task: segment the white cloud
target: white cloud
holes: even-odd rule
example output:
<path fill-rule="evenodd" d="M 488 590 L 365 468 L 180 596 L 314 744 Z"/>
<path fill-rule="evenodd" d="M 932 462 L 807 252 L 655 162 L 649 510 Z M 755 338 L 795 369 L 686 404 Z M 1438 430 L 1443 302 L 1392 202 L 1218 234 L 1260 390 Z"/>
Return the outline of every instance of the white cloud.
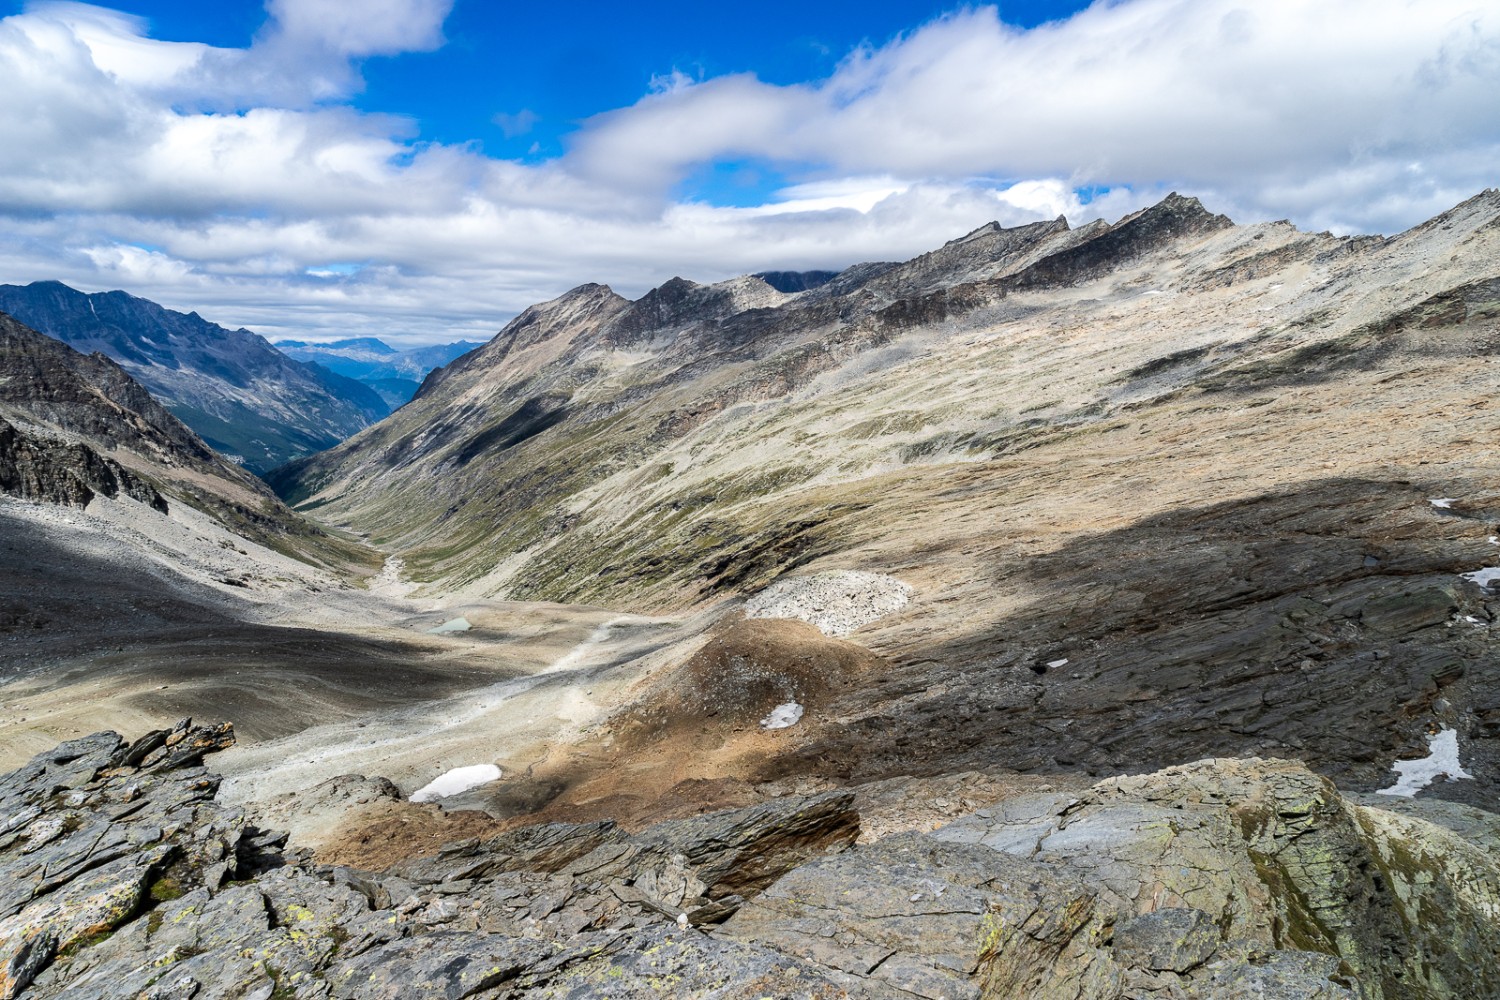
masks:
<path fill-rule="evenodd" d="M 1028 32 L 1006 27 L 989 7 L 952 14 L 882 46 L 852 52 L 829 79 L 779 87 L 744 74 L 704 79 L 668 72 L 635 104 L 586 121 L 561 159 L 533 165 L 487 158 L 470 147 L 420 143 L 410 121 L 356 112 L 345 100 L 360 89 L 359 60 L 438 46 L 451 0 L 270 0 L 266 25 L 246 50 L 150 39 L 142 21 L 83 3 L 41 3 L 0 22 L 0 65 L 9 91 L 0 113 L 0 281 L 58 278 L 90 289 L 117 287 L 274 336 L 386 335 L 395 341 L 487 336 L 524 305 L 593 279 L 635 295 L 677 272 L 703 281 L 764 268 L 818 268 L 915 255 L 994 218 L 1008 225 L 1065 214 L 1074 222 L 1131 211 L 1175 187 L 1243 220 L 1286 217 L 1314 229 L 1389 231 L 1415 223 L 1500 179 L 1500 8 L 1467 0 L 1117 0 Z M 673 199 L 674 186 L 706 162 L 750 158 L 792 178 L 761 205 L 729 208 Z M 526 111 L 494 118 L 509 134 L 522 135 L 536 120 Z"/>
<path fill-rule="evenodd" d="M 391 55 L 402 52 L 432 50 L 443 42 L 442 25 L 452 7 L 451 0 L 270 0 L 267 7 L 274 21 L 273 37 L 292 44 L 325 48 L 345 56 Z"/>
<path fill-rule="evenodd" d="M 1325 212 L 1320 177 L 1364 184 L 1333 200 L 1339 227 L 1387 227 L 1416 219 L 1370 210 L 1386 192 L 1423 201 L 1428 186 L 1471 193 L 1496 177 L 1493 155 L 1500 136 L 1500 9 L 1463 0 L 1285 0 L 1250 5 L 1234 0 L 1136 0 L 1097 4 L 1069 20 L 1022 32 L 1001 23 L 992 7 L 953 14 L 883 48 L 856 51 L 820 86 L 777 87 L 745 76 L 686 83 L 595 120 L 577 143 L 577 156 L 587 167 L 632 163 L 629 181 L 662 184 L 712 157 L 741 155 L 819 164 L 824 170 L 902 178 L 987 176 L 1049 178 L 1113 186 L 1174 184 L 1217 195 L 1256 215 Z"/>

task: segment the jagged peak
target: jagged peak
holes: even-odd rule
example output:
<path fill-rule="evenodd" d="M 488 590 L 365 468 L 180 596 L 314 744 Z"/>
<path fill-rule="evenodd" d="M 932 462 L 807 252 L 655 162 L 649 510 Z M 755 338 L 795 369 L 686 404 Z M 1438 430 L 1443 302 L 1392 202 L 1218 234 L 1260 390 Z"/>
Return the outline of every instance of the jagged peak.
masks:
<path fill-rule="evenodd" d="M 1169 220 L 1189 220 L 1200 223 L 1212 223 L 1216 229 L 1234 225 L 1233 220 L 1224 215 L 1209 212 L 1197 196 L 1185 196 L 1173 191 L 1157 203 L 1122 217 L 1112 228 L 1120 229 L 1133 224 Z"/>
<path fill-rule="evenodd" d="M 688 294 L 705 286 L 691 280 L 680 276 L 674 276 L 662 284 L 651 289 L 634 301 L 643 303 L 649 300 L 679 301 Z"/>
<path fill-rule="evenodd" d="M 954 246 L 968 242 L 986 235 L 999 232 L 1002 228 L 999 222 L 992 220 L 961 236 L 947 241 L 944 246 Z"/>
<path fill-rule="evenodd" d="M 1037 221 L 1007 228 L 996 221 L 991 221 L 961 236 L 946 242 L 942 248 L 959 246 L 985 237 L 1006 234 L 1017 234 L 1037 230 L 1045 232 L 1060 231 L 1068 231 L 1070 226 L 1065 216 L 1061 214 L 1054 219 Z"/>
<path fill-rule="evenodd" d="M 609 285 L 595 282 L 586 282 L 570 289 L 550 301 L 555 303 L 586 298 L 600 298 L 619 297 Z"/>

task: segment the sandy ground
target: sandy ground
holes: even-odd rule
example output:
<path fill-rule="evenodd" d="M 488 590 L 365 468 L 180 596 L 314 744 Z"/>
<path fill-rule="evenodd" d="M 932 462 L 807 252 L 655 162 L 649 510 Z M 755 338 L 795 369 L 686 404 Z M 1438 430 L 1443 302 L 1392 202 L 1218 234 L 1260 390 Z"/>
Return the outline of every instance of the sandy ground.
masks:
<path fill-rule="evenodd" d="M 589 722 L 631 673 L 617 670 L 702 628 L 586 607 L 408 599 L 398 560 L 391 560 L 368 590 L 240 539 L 181 503 L 167 517 L 133 501 L 94 500 L 86 511 L 3 499 L 0 513 L 0 768 L 13 766 L 62 739 L 107 728 L 135 734 L 188 716 L 234 721 L 241 746 L 219 758 L 230 796 L 245 802 L 303 788 L 350 771 L 391 776 L 408 793 L 452 767 L 494 762 L 512 774 L 561 730 Z M 459 617 L 472 624 L 468 631 L 432 635 L 430 630 Z"/>
<path fill-rule="evenodd" d="M 520 816 L 573 819 L 615 816 L 628 823 L 753 802 L 767 793 L 748 782 L 775 779 L 778 756 L 800 745 L 832 686 L 850 683 L 877 663 L 867 651 L 795 620 L 743 621 L 733 601 L 681 619 L 651 618 L 584 606 L 408 597 L 399 559 L 390 559 L 367 590 L 238 539 L 184 506 L 166 517 L 130 501 L 95 501 L 86 511 L 0 500 L 0 643 L 5 651 L 0 689 L 0 768 L 12 766 L 63 739 L 106 728 L 135 735 L 187 716 L 235 723 L 240 745 L 216 757 L 225 799 L 280 820 L 329 858 L 368 862 L 499 829 Z M 425 806 L 404 798 L 455 768 L 497 767 L 502 778 Z M 822 615 L 867 617 L 871 594 L 847 582 L 813 601 Z M 806 707 L 806 723 L 768 731 L 758 720 L 789 700 Z M 462 619 L 470 628 L 434 634 L 433 628 Z"/>

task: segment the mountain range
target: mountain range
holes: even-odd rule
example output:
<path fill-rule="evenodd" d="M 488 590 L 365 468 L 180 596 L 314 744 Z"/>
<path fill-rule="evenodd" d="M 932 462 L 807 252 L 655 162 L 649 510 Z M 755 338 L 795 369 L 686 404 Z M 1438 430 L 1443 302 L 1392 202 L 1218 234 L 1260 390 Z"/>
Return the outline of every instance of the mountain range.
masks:
<path fill-rule="evenodd" d="M 461 341 L 399 351 L 376 338 L 354 338 L 322 343 L 311 343 L 293 340 L 276 341 L 275 346 L 283 353 L 296 360 L 316 363 L 332 372 L 363 382 L 381 395 L 392 410 L 412 399 L 428 373 L 449 363 L 481 345 L 477 342 Z"/>
<path fill-rule="evenodd" d="M 1381 779 L 1394 748 L 1420 749 L 1428 719 L 1459 726 L 1496 678 L 1487 626 L 1446 627 L 1468 615 L 1487 624 L 1486 595 L 1460 576 L 1493 563 L 1497 484 L 1484 461 L 1491 364 L 1500 343 L 1500 193 L 1489 191 L 1413 230 L 1388 239 L 1303 233 L 1285 222 L 1240 226 L 1178 195 L 1120 221 L 1072 228 L 1062 219 L 1011 229 L 988 225 L 909 262 L 858 265 L 812 290 L 786 296 L 753 276 L 705 286 L 678 277 L 634 301 L 589 284 L 524 312 L 487 345 L 433 375 L 413 403 L 333 449 L 278 469 L 270 481 L 284 498 L 402 555 L 409 573 L 436 590 L 507 599 L 580 603 L 672 614 L 753 593 L 790 575 L 873 570 L 913 587 L 912 603 L 858 633 L 889 663 L 876 680 L 830 694 L 826 727 L 799 759 L 870 779 L 935 762 L 1109 771 L 1218 754 L 1311 755 L 1326 773 L 1365 788 Z M 1483 728 L 1471 729 L 1478 776 L 1499 751 Z M 1488 777 L 1444 792 L 1482 797 Z"/>
<path fill-rule="evenodd" d="M 193 313 L 179 313 L 121 291 L 86 294 L 58 282 L 44 281 L 22 286 L 0 284 L 0 311 L 85 353 L 98 352 L 114 360 L 213 447 L 257 474 L 328 447 L 385 416 L 391 408 L 373 388 L 317 366 L 295 362 L 248 329 L 228 330 Z"/>
<path fill-rule="evenodd" d="M 768 272 L 707 285 L 676 277 L 634 300 L 592 283 L 525 310 L 487 343 L 428 373 L 410 402 L 335 444 L 252 478 L 169 413 L 130 374 L 170 367 L 167 352 L 115 364 L 0 318 L 0 763 L 0 958 L 0 996 L 507 997 L 908 998 L 1457 1000 L 1500 993 L 1500 655 L 1500 487 L 1493 399 L 1500 344 L 1500 191 L 1489 190 L 1390 238 L 1302 232 L 1286 221 L 1240 225 L 1179 194 L 1115 222 L 988 224 L 909 261 L 860 263 L 835 274 Z M 390 357 L 376 341 L 335 346 L 352 365 Z"/>

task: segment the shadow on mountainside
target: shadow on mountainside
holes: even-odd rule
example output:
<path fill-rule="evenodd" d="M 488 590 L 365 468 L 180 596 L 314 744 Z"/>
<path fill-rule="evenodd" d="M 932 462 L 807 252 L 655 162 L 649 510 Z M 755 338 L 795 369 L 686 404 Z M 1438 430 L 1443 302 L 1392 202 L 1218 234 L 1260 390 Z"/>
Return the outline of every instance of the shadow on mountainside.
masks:
<path fill-rule="evenodd" d="M 776 763 L 779 774 L 837 771 L 857 780 L 995 766 L 1027 771 L 1085 769 L 1091 774 L 1144 771 L 1206 756 L 1257 755 L 1301 758 L 1347 786 L 1366 790 L 1389 784 L 1392 758 L 1425 756 L 1424 734 L 1441 725 L 1458 729 L 1466 766 L 1478 780 L 1446 783 L 1433 793 L 1459 799 L 1491 796 L 1500 784 L 1500 621 L 1500 599 L 1458 575 L 1498 561 L 1485 537 L 1500 514 L 1500 496 L 1491 488 L 1489 504 L 1436 513 L 1416 486 L 1360 479 L 1326 479 L 1284 492 L 1149 518 L 1122 529 L 1082 538 L 1027 561 L 992 561 L 992 583 L 1037 595 L 1031 606 L 931 646 L 905 649 L 882 680 L 841 697 L 831 711 L 853 721 L 828 726 L 810 745 Z M 1474 496 L 1479 484 L 1450 484 L 1453 493 Z"/>
<path fill-rule="evenodd" d="M 433 645 L 418 638 L 367 637 L 333 630 L 279 627 L 247 622 L 233 599 L 157 567 L 150 572 L 128 570 L 106 557 L 87 554 L 40 536 L 8 532 L 0 541 L 0 679 L 6 683 L 0 718 L 9 723 L 0 755 L 21 755 L 29 735 L 46 732 L 50 742 L 77 729 L 91 732 L 125 718 L 192 714 L 230 718 L 248 740 L 266 739 L 363 712 L 443 696 L 496 680 L 496 670 L 475 657 L 433 658 Z M 10 716 L 19 711 L 31 713 L 25 724 Z"/>

